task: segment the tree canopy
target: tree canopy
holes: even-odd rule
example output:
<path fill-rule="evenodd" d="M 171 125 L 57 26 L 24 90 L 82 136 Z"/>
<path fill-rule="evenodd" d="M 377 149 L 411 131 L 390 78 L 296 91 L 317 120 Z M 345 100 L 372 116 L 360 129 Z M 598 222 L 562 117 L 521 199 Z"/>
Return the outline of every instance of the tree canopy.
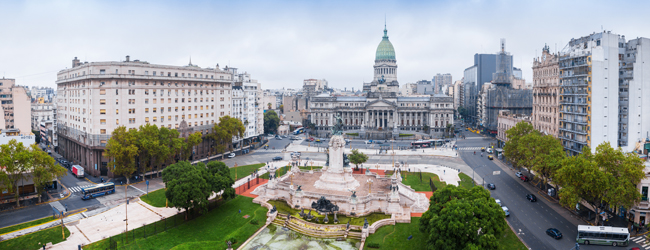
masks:
<path fill-rule="evenodd" d="M 132 128 L 127 130 L 125 126 L 120 126 L 113 131 L 112 135 L 107 144 L 103 155 L 113 161 L 113 166 L 111 170 L 114 174 L 125 176 L 127 179 L 127 184 L 129 183 L 129 179 L 136 170 L 136 161 L 135 159 L 139 152 L 139 150 L 137 146 L 138 134 L 137 130 Z"/>
<path fill-rule="evenodd" d="M 561 142 L 557 139 L 550 135 L 542 135 L 539 133 L 529 133 L 519 140 L 518 150 L 526 161 L 526 164 L 522 164 L 534 171 L 542 178 L 543 184 L 546 188 L 549 179 L 553 177 L 557 170 L 561 168 L 566 155 L 563 149 Z"/>
<path fill-rule="evenodd" d="M 556 181 L 562 188 L 559 192 L 561 204 L 572 208 L 582 199 L 592 206 L 599 215 L 606 203 L 613 208 L 621 206 L 628 209 L 636 202 L 640 201 L 640 193 L 636 186 L 645 175 L 643 171 L 644 167 L 641 159 L 632 153 L 625 153 L 620 149 L 613 149 L 608 142 L 604 142 L 596 148 L 596 152 L 592 155 L 590 147 L 584 147 L 581 155 L 569 157 L 563 161 L 563 167 L 558 170 L 554 177 Z M 599 223 L 600 216 L 596 216 L 596 224 Z"/>
<path fill-rule="evenodd" d="M 276 112 L 272 110 L 269 110 L 265 112 L 264 117 L 264 130 L 266 133 L 270 133 L 277 134 L 277 128 L 278 130 L 280 120 Z"/>
<path fill-rule="evenodd" d="M 31 144 L 31 157 L 32 175 L 34 184 L 38 194 L 38 199 L 40 204 L 42 198 L 42 194 L 41 190 L 43 190 L 48 186 L 52 184 L 53 180 L 59 177 L 63 176 L 67 174 L 67 169 L 55 163 L 55 160 L 49 155 L 38 147 L 37 144 Z"/>
<path fill-rule="evenodd" d="M 201 162 L 195 166 L 186 161 L 181 161 L 166 167 L 163 171 L 163 181 L 166 187 L 165 195 L 171 206 L 175 207 L 180 211 L 181 209 L 185 210 L 187 220 L 187 214 L 189 209 L 195 209 L 200 212 L 207 210 L 208 200 L 212 192 L 212 187 L 210 183 L 211 179 L 205 166 Z"/>
<path fill-rule="evenodd" d="M 208 172 L 211 176 L 210 184 L 213 192 L 217 193 L 223 190 L 221 197 L 224 199 L 230 199 L 236 197 L 235 189 L 232 187 L 235 183 L 230 174 L 230 169 L 225 163 L 217 161 L 212 161 L 207 164 L 207 168 Z"/>
<path fill-rule="evenodd" d="M 357 169 L 359 168 L 359 164 L 363 164 L 364 163 L 368 160 L 368 156 L 367 155 L 363 153 L 358 151 L 358 149 L 354 149 L 350 152 L 352 153 L 348 155 L 348 159 L 349 159 L 351 163 L 355 164 Z"/>
<path fill-rule="evenodd" d="M 223 153 L 232 146 L 233 137 L 243 137 L 245 132 L 246 128 L 243 124 L 239 119 L 228 116 L 224 116 L 219 119 L 219 123 L 214 124 L 212 133 L 211 133 L 210 137 L 214 140 L 216 153 Z"/>
<path fill-rule="evenodd" d="M 428 235 L 427 249 L 447 249 L 451 250 L 460 249 L 498 249 L 498 241 L 507 226 L 504 219 L 505 215 L 503 211 L 490 195 L 489 191 L 479 186 L 469 189 L 448 185 L 436 191 L 430 199 L 430 207 L 423 215 L 420 221 L 420 230 Z"/>
<path fill-rule="evenodd" d="M 526 146 L 522 146 L 520 142 L 522 138 L 530 133 L 538 133 L 529 122 L 521 121 L 511 128 L 506 131 L 506 136 L 508 140 L 503 148 L 505 157 L 512 163 L 513 167 L 517 168 L 526 167 L 530 167 L 529 162 L 525 154 Z"/>

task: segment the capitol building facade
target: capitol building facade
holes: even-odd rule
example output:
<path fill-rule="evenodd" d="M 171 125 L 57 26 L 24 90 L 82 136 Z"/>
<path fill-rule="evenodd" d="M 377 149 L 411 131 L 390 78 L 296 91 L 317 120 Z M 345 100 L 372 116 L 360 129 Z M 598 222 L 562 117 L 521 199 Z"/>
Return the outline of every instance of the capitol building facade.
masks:
<path fill-rule="evenodd" d="M 418 134 L 427 137 L 442 137 L 448 125 L 453 123 L 453 97 L 442 94 L 413 96 L 399 96 L 399 83 L 397 79 L 397 66 L 394 47 L 388 38 L 387 32 L 384 28 L 384 35 L 377 48 L 374 67 L 374 76 L 372 82 L 363 84 L 363 96 L 336 96 L 329 94 L 323 94 L 312 97 L 309 106 L 311 116 L 310 121 L 315 124 L 317 136 L 324 137 L 330 136 L 330 129 L 336 121 L 335 116 L 341 116 L 345 133 L 358 133 L 362 138 L 377 139 L 397 138 L 400 134 Z"/>

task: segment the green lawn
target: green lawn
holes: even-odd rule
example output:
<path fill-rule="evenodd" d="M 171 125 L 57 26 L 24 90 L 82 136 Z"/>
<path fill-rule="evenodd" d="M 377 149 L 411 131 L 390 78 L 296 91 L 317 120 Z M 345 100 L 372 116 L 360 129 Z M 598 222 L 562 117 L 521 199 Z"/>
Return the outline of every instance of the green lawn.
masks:
<path fill-rule="evenodd" d="M 220 205 L 219 207 L 199 217 L 163 232 L 144 238 L 142 228 L 136 229 L 136 241 L 126 246 L 120 241 L 118 241 L 118 249 L 227 249 L 226 241 L 231 238 L 235 238 L 237 243 L 233 244 L 233 248 L 237 248 L 256 231 L 264 225 L 266 220 L 266 212 L 269 210 L 252 202 L 252 198 L 241 196 L 237 197 Z M 84 247 L 85 250 L 96 249 L 106 249 L 108 245 L 108 240 L 103 240 Z M 151 234 L 152 228 L 150 224 L 146 230 Z M 120 239 L 124 237 L 123 234 L 114 237 L 114 239 Z M 257 225 L 251 224 L 253 220 L 257 221 Z M 250 217 L 244 218 L 245 214 Z M 168 222 L 168 227 L 172 224 Z M 131 231 L 129 237 L 133 235 Z M 160 230 L 163 226 L 159 225 Z"/>
<path fill-rule="evenodd" d="M 474 185 L 472 178 L 467 175 L 463 173 L 459 173 L 459 176 L 461 180 L 459 183 L 459 186 L 463 187 L 468 188 L 468 189 L 473 187 Z"/>
<path fill-rule="evenodd" d="M 390 225 L 379 228 L 375 233 L 370 235 L 366 240 L 366 244 L 364 249 L 374 249 L 368 247 L 370 243 L 375 243 L 380 245 L 380 249 L 426 249 L 426 243 L 427 239 L 426 235 L 419 230 L 419 217 L 413 217 L 410 224 L 398 223 L 394 226 Z M 512 231 L 509 226 L 498 244 L 500 250 L 526 250 L 526 247 Z M 413 236 L 412 240 L 408 240 L 409 236 Z"/>
<path fill-rule="evenodd" d="M 38 249 L 42 249 L 42 245 L 52 242 L 52 244 L 56 244 L 63 241 L 63 238 L 61 226 L 57 226 L 48 229 L 25 235 L 19 237 L 4 241 L 0 241 L 0 249 L 5 249 L 20 250 L 27 249 L 31 250 Z M 65 236 L 66 238 L 70 236 L 69 230 L 65 226 L 64 228 Z"/>
<path fill-rule="evenodd" d="M 239 179 L 247 177 L 257 169 L 258 169 L 266 165 L 265 163 L 257 163 L 259 164 L 255 164 L 239 166 L 236 168 L 230 168 L 230 173 L 233 180 Z"/>
<path fill-rule="evenodd" d="M 364 223 L 364 218 L 367 218 L 370 225 L 378 220 L 387 219 L 392 216 L 381 213 L 373 213 L 367 216 L 359 217 L 346 217 L 348 216 L 338 214 L 337 219 L 339 220 L 339 224 L 345 224 L 350 220 L 350 225 L 355 225 L 362 226 Z M 300 210 L 292 208 L 284 201 L 274 200 L 267 202 L 272 205 L 275 205 L 277 210 L 282 213 L 291 213 L 291 215 L 297 218 L 300 218 L 299 214 Z M 319 224 L 323 224 L 324 215 L 320 215 L 313 211 L 312 212 L 313 216 L 319 219 Z M 331 213 L 328 218 L 329 224 L 333 224 L 333 216 Z M 304 213 L 308 213 L 307 208 Z M 310 221 L 316 223 L 316 220 Z"/>
<path fill-rule="evenodd" d="M 2 228 L 0 228 L 0 235 L 15 231 L 37 225 L 55 220 L 57 220 L 51 216 L 49 216 L 43 218 L 23 223 L 10 226 Z"/>
<path fill-rule="evenodd" d="M 145 202 L 152 206 L 157 207 L 165 207 L 166 203 L 165 189 L 159 189 L 148 194 L 142 195 L 140 198 Z"/>
<path fill-rule="evenodd" d="M 308 171 L 314 169 L 312 170 L 317 170 L 322 169 L 322 166 L 302 166 L 298 168 L 302 169 L 300 170 Z"/>
<path fill-rule="evenodd" d="M 421 172 L 422 178 L 420 181 L 420 172 L 403 172 L 403 178 L 402 183 L 412 188 L 416 191 L 431 191 L 429 184 L 429 178 L 433 181 L 437 189 L 440 189 L 446 185 L 448 185 L 444 182 L 441 182 L 436 174 L 425 172 Z M 387 172 L 387 177 L 393 174 L 388 172 Z"/>
<path fill-rule="evenodd" d="M 288 167 L 284 166 L 277 169 L 275 175 L 276 173 L 276 177 L 279 177 L 285 174 L 286 174 L 287 171 L 290 171 L 291 167 Z M 269 174 L 268 172 L 260 176 L 260 178 L 265 179 L 269 179 Z"/>
<path fill-rule="evenodd" d="M 380 245 L 379 249 L 410 249 L 408 250 L 426 249 L 426 235 L 419 231 L 419 217 L 411 217 L 411 223 L 398 223 L 395 225 L 384 226 L 378 229 L 375 233 L 370 235 L 366 240 L 366 244 L 364 249 L 374 249 L 368 247 L 370 243 L 375 243 Z M 411 240 L 407 240 L 409 236 L 413 236 Z"/>

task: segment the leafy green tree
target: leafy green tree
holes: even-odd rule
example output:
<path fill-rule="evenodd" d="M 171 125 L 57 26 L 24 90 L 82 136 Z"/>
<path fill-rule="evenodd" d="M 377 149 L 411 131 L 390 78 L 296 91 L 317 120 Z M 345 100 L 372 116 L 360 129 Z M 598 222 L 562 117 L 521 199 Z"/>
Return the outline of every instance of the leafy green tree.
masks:
<path fill-rule="evenodd" d="M 498 243 L 507 226 L 504 219 L 505 213 L 490 196 L 490 192 L 482 187 L 476 186 L 470 189 L 448 185 L 436 191 L 430 199 L 430 207 L 423 215 L 420 221 L 420 230 L 428 235 L 427 249 L 448 249 L 452 250 L 461 249 L 498 249 Z"/>
<path fill-rule="evenodd" d="M 138 131 L 134 128 L 127 130 L 125 126 L 120 126 L 113 131 L 112 135 L 107 144 L 103 155 L 113 161 L 113 168 L 110 170 L 115 174 L 125 176 L 127 179 L 127 184 L 129 183 L 129 179 L 136 170 L 135 159 L 139 152 L 137 145 L 138 135 Z"/>
<path fill-rule="evenodd" d="M 230 174 L 230 169 L 225 163 L 218 161 L 212 161 L 207 164 L 207 168 L 208 172 L 211 176 L 210 184 L 213 192 L 218 193 L 223 190 L 221 197 L 227 200 L 235 197 L 236 195 L 235 189 L 232 187 L 235 183 Z"/>
<path fill-rule="evenodd" d="M 233 136 L 243 137 L 244 131 L 245 133 L 245 128 L 241 120 L 228 116 L 224 116 L 219 119 L 219 123 L 215 124 L 212 132 L 210 136 L 214 141 L 217 153 L 224 153 L 226 149 L 231 147 L 232 145 Z"/>
<path fill-rule="evenodd" d="M 278 107 L 279 109 L 282 113 L 285 113 L 284 109 L 284 105 L 282 104 Z"/>
<path fill-rule="evenodd" d="M 202 133 L 200 132 L 196 132 L 191 134 L 190 134 L 187 139 L 184 140 L 182 159 L 184 161 L 188 160 L 191 155 L 192 155 L 194 147 L 202 142 Z"/>
<path fill-rule="evenodd" d="M 212 192 L 210 181 L 210 176 L 204 164 L 200 163 L 195 166 L 186 161 L 182 161 L 166 167 L 163 171 L 163 181 L 166 187 L 165 195 L 171 206 L 175 207 L 180 211 L 181 209 L 185 210 L 185 218 L 187 221 L 188 209 L 194 209 L 201 212 L 207 210 L 208 199 Z"/>
<path fill-rule="evenodd" d="M 0 171 L 0 180 L 2 180 L 2 186 L 10 192 L 15 192 L 16 206 L 20 207 L 19 198 L 19 187 L 20 181 L 26 179 L 24 174 L 30 170 L 31 170 L 31 162 L 32 154 L 28 148 L 24 146 L 22 142 L 17 142 L 14 138 L 6 144 L 0 145 L 0 166 L 4 166 L 4 171 Z"/>
<path fill-rule="evenodd" d="M 55 163 L 54 158 L 53 158 L 45 152 L 40 149 L 36 144 L 31 144 L 31 161 L 33 182 L 38 193 L 38 202 L 40 203 L 42 199 L 42 190 L 47 186 L 51 185 L 53 181 L 58 178 L 67 174 L 67 170 L 63 167 Z"/>
<path fill-rule="evenodd" d="M 40 134 L 40 130 L 32 130 L 33 135 L 34 133 L 35 139 L 36 144 L 39 144 L 41 139 Z"/>
<path fill-rule="evenodd" d="M 137 157 L 140 164 L 140 172 L 144 174 L 148 171 L 151 171 L 153 166 L 155 162 L 156 157 L 161 154 L 161 152 L 165 146 L 160 144 L 159 135 L 159 130 L 157 126 L 149 124 L 145 124 L 140 126 L 136 134 L 138 139 L 137 138 L 136 144 L 138 151 Z"/>
<path fill-rule="evenodd" d="M 348 159 L 349 159 L 351 163 L 355 164 L 357 170 L 358 168 L 359 170 L 359 164 L 363 164 L 364 163 L 368 160 L 368 156 L 367 155 L 363 153 L 358 151 L 357 149 L 354 149 L 350 152 L 352 153 L 348 155 Z"/>
<path fill-rule="evenodd" d="M 278 130 L 280 120 L 276 112 L 272 110 L 270 110 L 264 113 L 264 131 L 267 133 L 277 134 L 277 128 Z M 281 104 L 281 108 L 283 107 Z"/>
<path fill-rule="evenodd" d="M 505 157 L 513 164 L 513 167 L 518 168 L 524 167 L 529 162 L 525 155 L 525 147 L 522 147 L 519 141 L 521 138 L 530 133 L 538 133 L 531 124 L 524 121 L 518 123 L 513 127 L 506 131 L 506 136 L 508 140 L 503 148 Z"/>
<path fill-rule="evenodd" d="M 550 135 L 542 135 L 538 133 L 529 133 L 521 138 L 519 142 L 519 150 L 527 161 L 526 165 L 531 167 L 529 168 L 534 171 L 541 177 L 544 184 L 544 190 L 546 190 L 548 180 L 553 177 L 557 170 L 561 168 L 562 164 L 566 157 L 566 155 L 563 150 L 563 146 L 559 140 Z"/>
<path fill-rule="evenodd" d="M 599 215 L 605 204 L 615 208 L 621 206 L 628 209 L 636 202 L 640 201 L 640 193 L 636 186 L 644 176 L 642 160 L 632 153 L 624 153 L 620 148 L 616 150 L 612 148 L 608 142 L 604 142 L 596 148 L 596 152 L 592 155 L 590 147 L 584 147 L 581 155 L 569 157 L 563 162 L 563 167 L 557 170 L 554 179 L 562 188 L 559 192 L 561 205 L 573 207 L 582 200 L 590 204 Z M 596 216 L 596 224 L 599 224 L 600 216 Z"/>
<path fill-rule="evenodd" d="M 467 110 L 462 106 L 459 106 L 457 111 L 459 112 L 457 113 L 463 117 L 467 116 L 466 115 Z"/>

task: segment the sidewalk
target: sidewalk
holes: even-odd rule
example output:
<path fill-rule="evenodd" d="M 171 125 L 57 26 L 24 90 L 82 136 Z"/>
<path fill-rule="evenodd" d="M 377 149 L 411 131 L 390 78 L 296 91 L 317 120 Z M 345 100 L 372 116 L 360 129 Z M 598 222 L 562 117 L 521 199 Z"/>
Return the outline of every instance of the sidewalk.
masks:
<path fill-rule="evenodd" d="M 385 151 L 383 149 L 381 154 L 378 153 L 380 146 L 374 144 L 363 147 L 354 147 L 347 146 L 344 150 L 345 154 L 350 154 L 353 149 L 358 149 L 358 151 L 363 153 L 367 155 L 393 155 L 393 153 L 397 156 L 424 156 L 422 155 L 431 156 L 459 157 L 457 151 L 449 147 L 425 148 L 424 149 L 390 150 L 390 145 L 391 144 L 384 144 L 381 146 L 388 146 L 389 149 Z M 295 151 L 303 153 L 309 152 L 314 153 L 320 152 L 324 152 L 326 145 L 322 147 L 291 144 L 286 148 L 286 152 L 293 152 Z"/>

